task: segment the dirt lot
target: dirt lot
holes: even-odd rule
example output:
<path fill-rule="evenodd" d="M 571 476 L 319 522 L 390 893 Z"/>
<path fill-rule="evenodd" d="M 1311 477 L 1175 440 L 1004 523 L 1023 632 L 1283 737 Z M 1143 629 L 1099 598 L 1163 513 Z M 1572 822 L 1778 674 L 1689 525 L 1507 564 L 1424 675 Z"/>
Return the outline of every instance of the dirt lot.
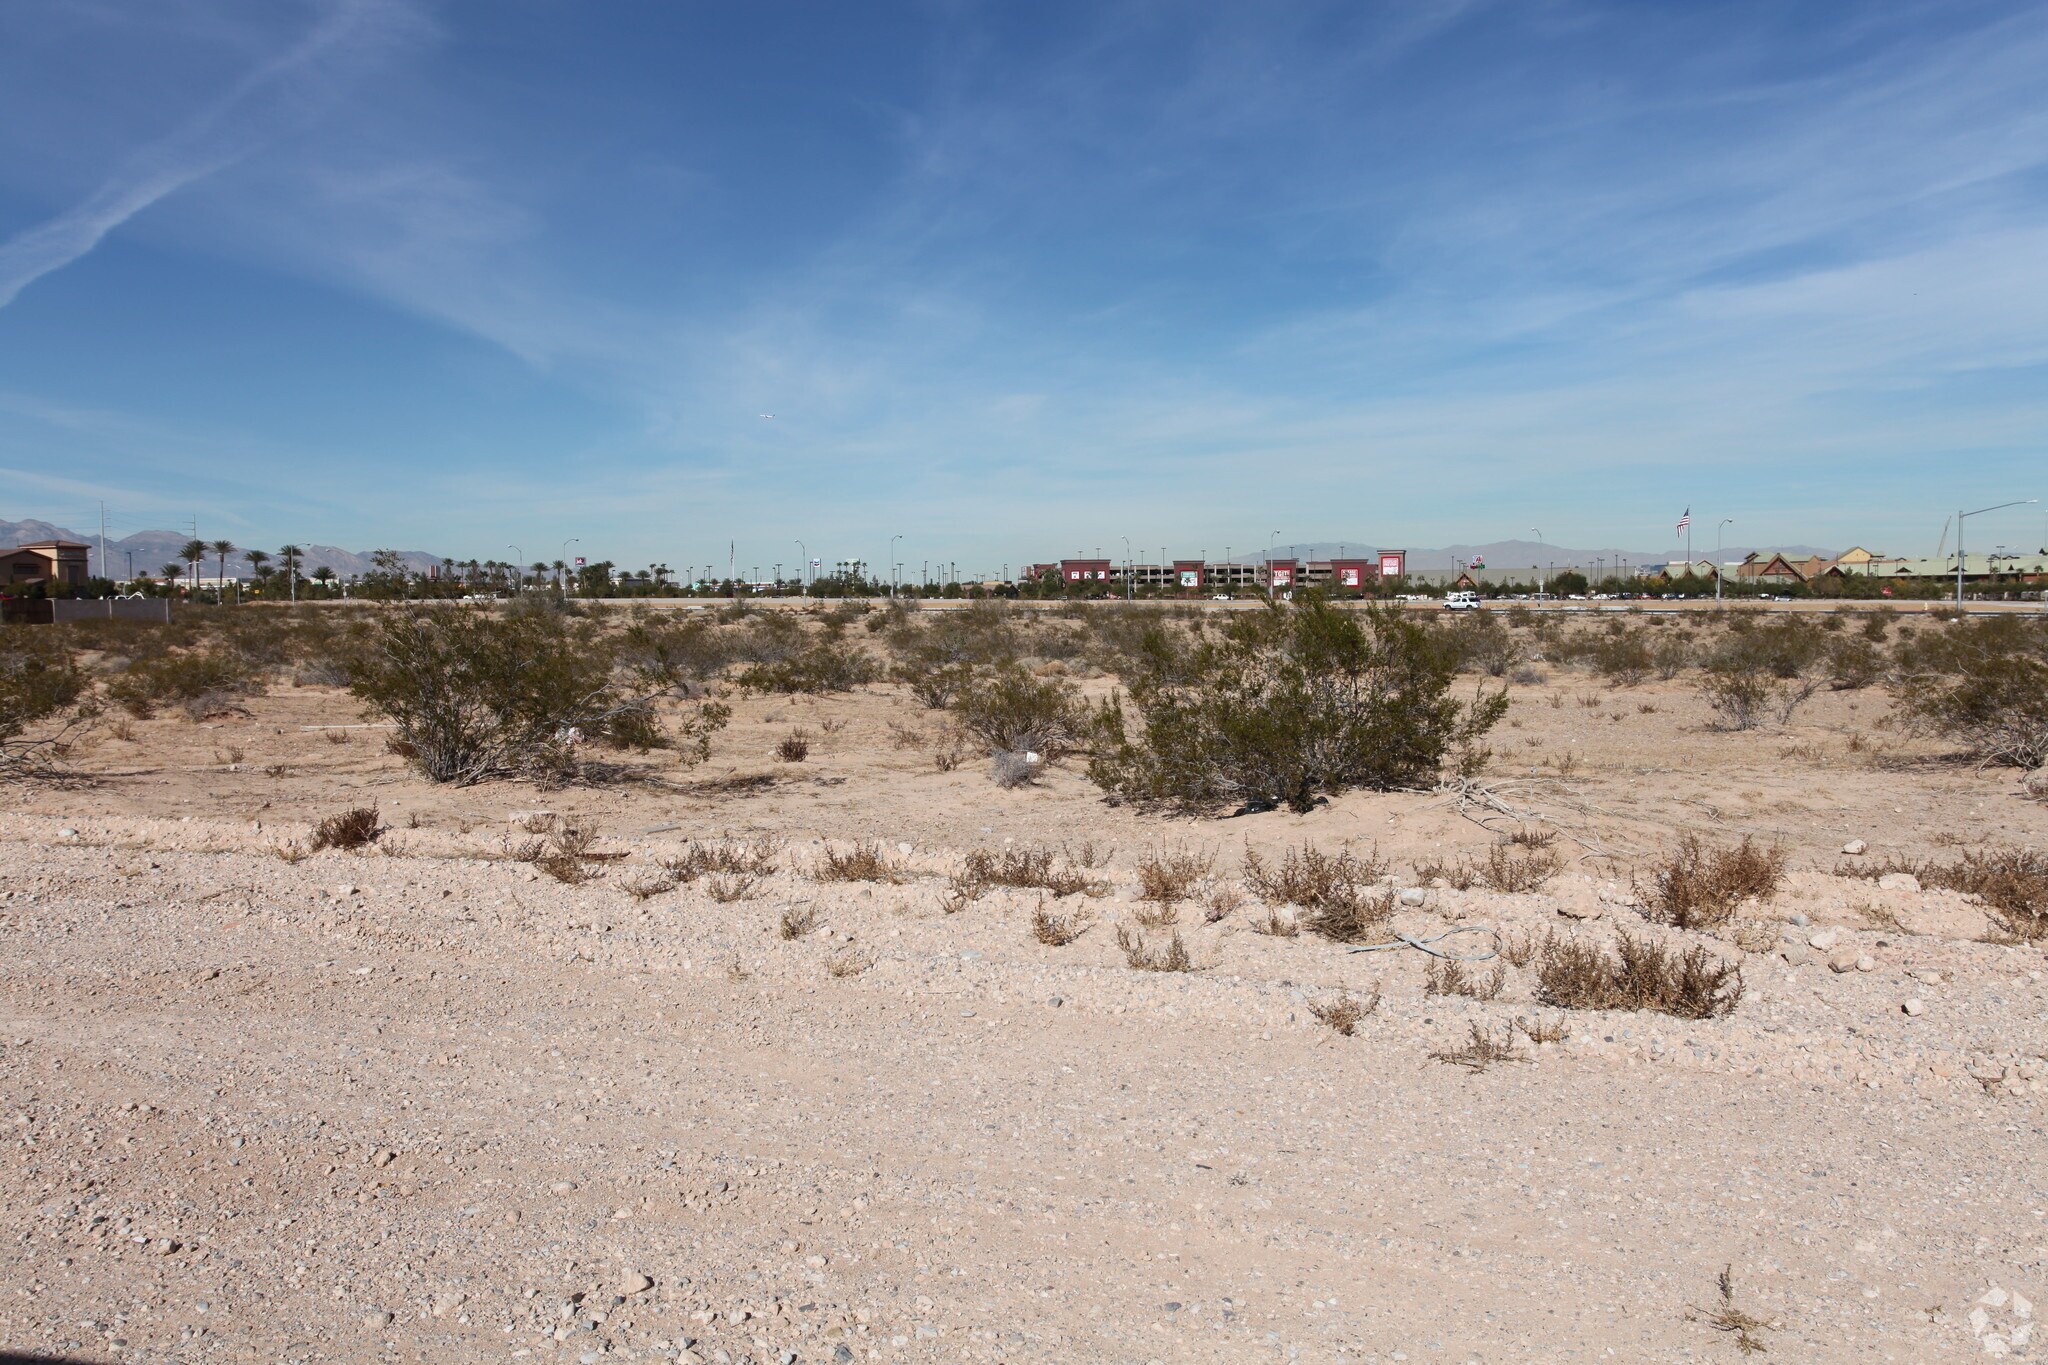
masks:
<path fill-rule="evenodd" d="M 1516 688 L 1486 781 L 1503 811 L 1443 793 L 1348 794 L 1310 813 L 1177 820 L 1109 806 L 1074 765 L 1005 791 L 975 755 L 941 772 L 939 721 L 892 684 L 824 697 L 741 695 L 705 766 L 647 759 L 649 781 L 548 792 L 506 781 L 453 791 L 414 778 L 344 692 L 281 682 L 228 718 L 105 721 L 70 760 L 92 785 L 0 788 L 0 1114 L 9 1134 L 0 1197 L 0 1346 L 88 1360 L 1023 1361 L 1514 1362 L 1739 1358 L 1740 1319 L 1773 1360 L 1922 1362 L 2040 1355 L 2033 1303 L 2048 1303 L 2048 961 L 2040 945 L 2003 942 L 1975 896 L 1836 875 L 1838 867 L 2048 841 L 2048 810 L 2013 779 L 1890 728 L 1881 687 L 1818 693 L 1789 727 L 1719 733 L 1685 680 L 1624 687 L 1565 669 Z M 1496 999 L 1426 993 L 1427 955 L 1258 932 L 1275 912 L 1238 883 L 1247 850 L 1273 862 L 1302 844 L 1375 853 L 1406 892 L 1395 926 L 1415 939 L 1476 927 L 1526 945 L 1549 933 L 1702 945 L 1742 966 L 1741 1003 L 1715 1020 L 1539 1008 L 1531 968 L 1508 965 Z M 1712 939 L 1645 922 L 1637 882 L 1684 832 L 1787 848 L 1785 886 Z M 1138 864 L 1172 850 L 1214 859 L 1174 923 L 1196 971 L 1132 971 L 1114 933 L 1141 916 Z M 1525 829 L 1551 834 L 1561 869 L 1534 893 L 1425 881 L 1417 866 L 1478 858 Z M 947 893 L 968 852 L 1064 848 L 1091 890 Z M 773 868 L 662 887 L 661 863 L 710 840 L 752 841 Z M 521 859 L 548 819 L 602 833 L 577 885 Z M 317 819 L 374 804 L 387 831 L 364 851 L 303 853 Z M 821 866 L 859 840 L 877 841 L 884 881 L 821 881 Z M 1440 1060 L 1477 1027 L 1515 1053 L 1482 1071 Z M 1342 991 L 1381 1002 L 1346 1038 L 1315 1016 Z M 1033 937 L 1040 906 L 1091 924 L 1066 947 Z M 797 726 L 813 741 L 802 763 L 774 756 Z M 1548 1043 L 1511 1032 L 1516 1019 L 1570 1030 Z"/>

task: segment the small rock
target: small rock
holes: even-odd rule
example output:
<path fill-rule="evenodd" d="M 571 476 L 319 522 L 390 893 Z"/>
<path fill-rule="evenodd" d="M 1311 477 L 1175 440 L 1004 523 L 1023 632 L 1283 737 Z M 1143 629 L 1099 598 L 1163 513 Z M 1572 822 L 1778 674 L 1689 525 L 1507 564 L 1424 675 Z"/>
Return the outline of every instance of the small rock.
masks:
<path fill-rule="evenodd" d="M 1844 946 L 1837 948 L 1828 954 L 1827 964 L 1830 970 L 1838 974 L 1843 974 L 1856 970 L 1859 955 L 1853 947 Z"/>
<path fill-rule="evenodd" d="M 75 839 L 77 836 L 77 830 L 68 827 L 59 829 L 58 836 L 61 839 Z"/>
<path fill-rule="evenodd" d="M 390 1312 L 379 1311 L 370 1313 L 363 1318 L 362 1323 L 363 1327 L 368 1330 L 377 1330 L 389 1325 L 393 1320 L 393 1316 Z"/>
<path fill-rule="evenodd" d="M 179 1244 L 172 1239 L 162 1238 L 151 1243 L 150 1250 L 155 1254 L 161 1256 L 169 1256 L 178 1250 Z"/>
<path fill-rule="evenodd" d="M 1807 936 L 1808 945 L 1821 952 L 1827 952 L 1835 947 L 1841 937 L 1837 930 L 1830 928 L 1816 931 Z"/>
<path fill-rule="evenodd" d="M 1788 964 L 1794 966 L 1808 965 L 1815 961 L 1816 956 L 1812 949 L 1803 943 L 1792 941 L 1785 944 L 1781 950 L 1781 955 Z"/>
<path fill-rule="evenodd" d="M 643 1293 L 653 1287 L 653 1280 L 644 1274 L 634 1273 L 626 1276 L 621 1280 L 618 1292 L 622 1295 L 629 1296 Z"/>
<path fill-rule="evenodd" d="M 392 1149 L 384 1148 L 374 1152 L 371 1158 L 372 1165 L 379 1168 L 387 1167 L 395 1161 L 397 1155 Z"/>
<path fill-rule="evenodd" d="M 436 1294 L 431 1302 L 430 1309 L 432 1316 L 438 1318 L 446 1316 L 462 1306 L 466 1301 L 466 1293 L 450 1290 Z"/>
<path fill-rule="evenodd" d="M 914 851 L 914 847 L 910 842 L 904 841 L 899 841 L 897 848 L 900 855 L 907 857 L 911 855 Z"/>
<path fill-rule="evenodd" d="M 1854 964 L 1855 970 L 1861 973 L 1868 973 L 1876 970 L 1877 962 L 1870 954 L 1859 954 L 1856 958 Z"/>
<path fill-rule="evenodd" d="M 1802 912 L 1795 912 L 1787 916 L 1787 923 L 1794 926 L 1805 927 L 1810 923 L 1809 917 Z"/>
<path fill-rule="evenodd" d="M 1845 844 L 1841 851 L 1844 855 L 1853 856 L 1860 856 L 1866 853 L 1868 849 L 1868 843 L 1861 839 L 1854 839 Z"/>
<path fill-rule="evenodd" d="M 1417 887 L 1403 889 L 1399 894 L 1399 903 L 1405 907 L 1416 908 L 1425 905 L 1427 901 L 1427 893 L 1424 889 Z"/>
<path fill-rule="evenodd" d="M 1903 1002 L 1902 1010 L 1908 1017 L 1918 1017 L 1925 1012 L 1925 1002 L 1919 998 L 1910 998 Z"/>
<path fill-rule="evenodd" d="M 1877 886 L 1882 890 L 1918 892 L 1922 889 L 1918 878 L 1913 874 L 1901 872 L 1886 873 L 1878 879 Z"/>
<path fill-rule="evenodd" d="M 336 889 L 337 897 L 345 899 L 350 898 L 357 894 L 358 888 L 352 884 L 343 884 Z"/>

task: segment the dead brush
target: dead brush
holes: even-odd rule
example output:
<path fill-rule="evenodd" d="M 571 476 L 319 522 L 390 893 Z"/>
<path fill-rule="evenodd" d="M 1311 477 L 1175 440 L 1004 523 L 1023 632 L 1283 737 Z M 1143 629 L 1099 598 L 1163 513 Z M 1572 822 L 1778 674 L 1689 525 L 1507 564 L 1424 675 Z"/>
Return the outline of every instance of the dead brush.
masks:
<path fill-rule="evenodd" d="M 1221 921 L 1244 905 L 1243 893 L 1236 884 L 1223 880 L 1212 882 L 1202 893 L 1199 900 L 1203 910 L 1204 922 L 1213 924 Z"/>
<path fill-rule="evenodd" d="M 1353 1037 L 1359 1023 L 1376 1012 L 1382 998 L 1379 988 L 1375 984 L 1369 996 L 1359 997 L 1341 988 L 1330 998 L 1307 1001 L 1307 1008 L 1312 1016 L 1343 1037 Z"/>
<path fill-rule="evenodd" d="M 1648 883 L 1638 881 L 1633 889 L 1650 919 L 1682 929 L 1700 931 L 1716 928 L 1732 920 L 1740 903 L 1750 897 L 1766 901 L 1781 886 L 1789 855 L 1783 848 L 1761 846 L 1748 836 L 1732 847 L 1712 847 L 1690 833 L 1682 837 L 1673 856 L 1653 871 Z"/>
<path fill-rule="evenodd" d="M 659 865 L 682 883 L 690 883 L 709 875 L 718 874 L 759 878 L 772 875 L 776 868 L 779 847 L 772 839 L 760 839 L 747 842 L 724 840 L 697 841 L 690 844 L 681 855 L 661 859 Z"/>
<path fill-rule="evenodd" d="M 1503 842 L 1510 845 L 1536 850 L 1550 849 L 1556 842 L 1558 837 L 1557 832 L 1534 829 L 1525 826 L 1517 829 L 1504 836 Z"/>
<path fill-rule="evenodd" d="M 1533 1044 L 1559 1044 L 1571 1037 L 1571 1028 L 1565 1015 L 1560 1014 L 1552 1018 L 1547 1019 L 1540 1015 L 1532 1019 L 1518 1016 L 1513 1023 Z"/>
<path fill-rule="evenodd" d="M 811 744 L 808 732 L 799 727 L 781 739 L 776 747 L 776 755 L 779 761 L 790 763 L 803 762 L 809 755 Z"/>
<path fill-rule="evenodd" d="M 844 979 L 862 974 L 874 966 L 876 962 L 875 956 L 863 948 L 853 945 L 848 945 L 832 955 L 825 962 L 826 973 L 836 979 Z"/>
<path fill-rule="evenodd" d="M 1951 864 L 1924 864 L 1919 874 L 1923 885 L 1979 896 L 2005 941 L 2032 943 L 2048 939 L 2048 856 L 2028 848 L 2009 847 L 1967 851 Z"/>
<path fill-rule="evenodd" d="M 1196 885 L 1213 868 L 1215 858 L 1212 852 L 1177 849 L 1158 852 L 1141 861 L 1137 868 L 1142 899 L 1168 909 L 1191 895 Z"/>
<path fill-rule="evenodd" d="M 1083 913 L 1069 914 L 1050 911 L 1042 901 L 1032 914 L 1031 925 L 1033 936 L 1040 944 L 1057 947 L 1066 946 L 1074 942 L 1093 925 L 1093 918 Z"/>
<path fill-rule="evenodd" d="M 1105 865 L 1113 851 L 1113 847 L 1100 847 L 1091 839 L 1085 839 L 1076 847 L 1063 844 L 1061 850 L 1064 857 L 1075 866 L 1093 871 Z"/>
<path fill-rule="evenodd" d="M 1491 889 L 1500 893 L 1518 894 L 1536 892 L 1560 871 L 1560 862 L 1555 853 L 1544 847 L 1538 847 L 1527 853 L 1517 855 L 1512 844 L 1502 843 L 1490 846 L 1485 860 L 1477 869 L 1478 877 Z"/>
<path fill-rule="evenodd" d="M 1277 910 L 1269 909 L 1261 915 L 1249 916 L 1247 922 L 1253 932 L 1265 936 L 1280 938 L 1295 938 L 1302 932 L 1299 920 L 1293 916 L 1284 914 Z"/>
<path fill-rule="evenodd" d="M 823 882 L 877 882 L 896 883 L 901 880 L 900 874 L 883 853 L 879 841 L 859 841 L 843 851 L 827 847 L 812 875 L 815 880 Z"/>
<path fill-rule="evenodd" d="M 595 826 L 564 826 L 552 830 L 542 839 L 534 841 L 522 849 L 522 860 L 530 862 L 536 869 L 566 885 L 581 885 L 601 875 L 589 865 L 596 860 L 594 849 L 600 833 Z"/>
<path fill-rule="evenodd" d="M 295 865 L 305 859 L 309 852 L 305 846 L 295 841 L 289 841 L 274 845 L 271 850 L 276 858 L 289 865 Z"/>
<path fill-rule="evenodd" d="M 352 741 L 349 733 L 343 730 L 329 729 L 322 732 L 323 737 L 328 744 L 336 746 L 346 746 Z"/>
<path fill-rule="evenodd" d="M 1554 938 L 1545 945 L 1538 967 L 1537 999 L 1542 1003 L 1564 1009 L 1595 1010 L 1651 1010 L 1681 1018 L 1708 1019 L 1732 1013 L 1745 989 L 1740 969 L 1696 945 L 1683 953 L 1623 933 L 1617 936 L 1615 954 L 1576 938 Z"/>
<path fill-rule="evenodd" d="M 1479 883 L 1479 872 L 1468 862 L 1463 860 L 1451 861 L 1438 857 L 1419 862 L 1413 868 L 1413 873 L 1418 882 L 1426 886 L 1441 882 L 1450 889 L 1461 892 L 1470 890 Z"/>
<path fill-rule="evenodd" d="M 780 912 L 777 923 L 777 934 L 783 941 L 796 941 L 810 933 L 816 924 L 816 910 L 810 902 L 788 906 Z"/>
<path fill-rule="evenodd" d="M 1547 934 L 1540 937 L 1531 930 L 1519 934 L 1500 934 L 1500 956 L 1516 968 L 1524 968 L 1537 958 L 1551 936 Z"/>
<path fill-rule="evenodd" d="M 991 887 L 1045 890 L 1059 898 L 1082 893 L 1098 897 L 1108 890 L 1108 883 L 1087 877 L 1072 866 L 1064 866 L 1052 850 L 1039 846 L 1022 846 L 998 850 L 976 849 L 966 855 L 962 872 L 953 878 L 956 889 L 977 888 L 971 898 L 978 898 L 981 890 Z"/>
<path fill-rule="evenodd" d="M 1156 948 L 1149 944 L 1143 934 L 1127 925 L 1119 924 L 1116 933 L 1116 941 L 1131 969 L 1152 972 L 1192 972 L 1196 969 L 1179 932 L 1174 932 L 1166 944 Z"/>
<path fill-rule="evenodd" d="M 315 825 L 310 838 L 310 849 L 316 852 L 327 849 L 356 850 L 374 843 L 384 831 L 379 822 L 379 810 L 375 807 L 359 807 L 336 813 L 323 818 Z"/>
<path fill-rule="evenodd" d="M 1739 1353 L 1746 1355 L 1767 1353 L 1767 1349 L 1757 1332 L 1778 1330 L 1777 1325 L 1752 1315 L 1736 1305 L 1731 1265 L 1725 1267 L 1717 1278 L 1719 1302 L 1712 1310 L 1689 1304 L 1687 1314 L 1688 1320 L 1701 1322 L 1718 1331 L 1732 1335 Z"/>
<path fill-rule="evenodd" d="M 714 873 L 704 879 L 703 886 L 706 895 L 716 903 L 729 904 L 752 898 L 759 886 L 759 879 L 749 874 L 739 873 Z"/>
<path fill-rule="evenodd" d="M 619 884 L 621 890 L 636 901 L 644 901 L 674 890 L 680 881 L 674 874 L 657 867 L 623 880 Z"/>
<path fill-rule="evenodd" d="M 237 767 L 245 760 L 246 750 L 241 746 L 230 745 L 223 749 L 216 749 L 213 756 L 217 765 L 232 768 Z"/>
<path fill-rule="evenodd" d="M 1490 972 L 1482 976 L 1459 960 L 1431 956 L 1425 967 L 1425 996 L 1461 996 L 1481 1001 L 1490 1001 L 1498 997 L 1506 982 L 1506 969 L 1497 963 Z"/>
<path fill-rule="evenodd" d="M 1392 888 L 1375 890 L 1373 885 L 1387 870 L 1376 854 L 1362 857 L 1347 849 L 1333 856 L 1305 843 L 1298 849 L 1288 848 L 1278 867 L 1269 867 L 1255 851 L 1246 851 L 1242 872 L 1244 883 L 1264 899 L 1301 907 L 1300 926 L 1339 942 L 1371 941 L 1381 936 L 1398 900 Z"/>
<path fill-rule="evenodd" d="M 1511 1024 L 1505 1028 L 1501 1037 L 1497 1040 L 1475 1023 L 1469 1025 L 1469 1038 L 1462 1047 L 1433 1051 L 1431 1059 L 1465 1068 L 1475 1073 L 1482 1073 L 1494 1065 L 1503 1062 L 1528 1062 L 1529 1058 L 1515 1048 L 1515 1027 Z"/>

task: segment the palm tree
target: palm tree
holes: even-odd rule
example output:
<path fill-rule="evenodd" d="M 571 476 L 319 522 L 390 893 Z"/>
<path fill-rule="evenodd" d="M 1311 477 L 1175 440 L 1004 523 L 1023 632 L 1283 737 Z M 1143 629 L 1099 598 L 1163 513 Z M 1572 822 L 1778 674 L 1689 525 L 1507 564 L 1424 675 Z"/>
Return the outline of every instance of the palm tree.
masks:
<path fill-rule="evenodd" d="M 533 580 L 534 585 L 537 589 L 541 584 L 543 576 L 547 572 L 548 566 L 545 562 L 537 561 L 532 564 Z"/>
<path fill-rule="evenodd" d="M 270 553 L 260 550 L 252 549 L 245 552 L 243 557 L 249 564 L 259 586 L 265 576 L 265 565 L 271 558 Z"/>
<path fill-rule="evenodd" d="M 168 590 L 175 596 L 177 581 L 182 571 L 182 566 L 175 564 L 168 564 L 163 566 L 162 573 L 166 581 Z"/>
<path fill-rule="evenodd" d="M 199 567 L 208 551 L 207 543 L 195 538 L 185 543 L 181 548 L 179 557 L 191 567 L 185 572 L 188 579 L 195 587 L 200 579 Z"/>
<path fill-rule="evenodd" d="M 324 564 L 312 571 L 311 577 L 320 583 L 324 589 L 328 587 L 335 576 L 335 571 L 330 567 Z"/>
<path fill-rule="evenodd" d="M 237 547 L 228 539 L 217 539 L 211 543 L 209 548 L 217 554 L 219 566 L 216 583 L 217 596 L 224 593 L 225 569 L 225 560 L 228 554 L 233 553 Z"/>
<path fill-rule="evenodd" d="M 294 544 L 287 544 L 280 547 L 278 554 L 281 570 L 287 574 L 292 600 L 296 599 L 296 578 L 301 565 L 303 552 Z"/>

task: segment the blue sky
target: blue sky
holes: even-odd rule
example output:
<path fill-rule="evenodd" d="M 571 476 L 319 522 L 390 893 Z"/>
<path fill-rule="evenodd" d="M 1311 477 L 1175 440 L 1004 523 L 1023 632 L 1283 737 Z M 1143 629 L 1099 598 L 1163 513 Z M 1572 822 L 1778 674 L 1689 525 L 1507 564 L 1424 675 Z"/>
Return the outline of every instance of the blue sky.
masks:
<path fill-rule="evenodd" d="M 1684 507 L 1738 539 L 1931 552 L 1947 510 L 2048 492 L 2048 9 L 2038 4 L 1232 3 L 829 4 L 534 0 L 12 0 L 0 10 L 0 517 L 85 522 L 105 499 L 118 532 L 183 523 L 259 547 L 294 540 L 528 559 L 570 552 L 680 568 L 738 547 L 742 567 L 813 556 L 953 560 L 977 570 L 1101 546 L 1239 553 L 1270 538 L 1424 545 L 1516 538 L 1656 548 Z M 2048 540 L 2034 508 L 1972 523 L 1973 538 Z"/>

